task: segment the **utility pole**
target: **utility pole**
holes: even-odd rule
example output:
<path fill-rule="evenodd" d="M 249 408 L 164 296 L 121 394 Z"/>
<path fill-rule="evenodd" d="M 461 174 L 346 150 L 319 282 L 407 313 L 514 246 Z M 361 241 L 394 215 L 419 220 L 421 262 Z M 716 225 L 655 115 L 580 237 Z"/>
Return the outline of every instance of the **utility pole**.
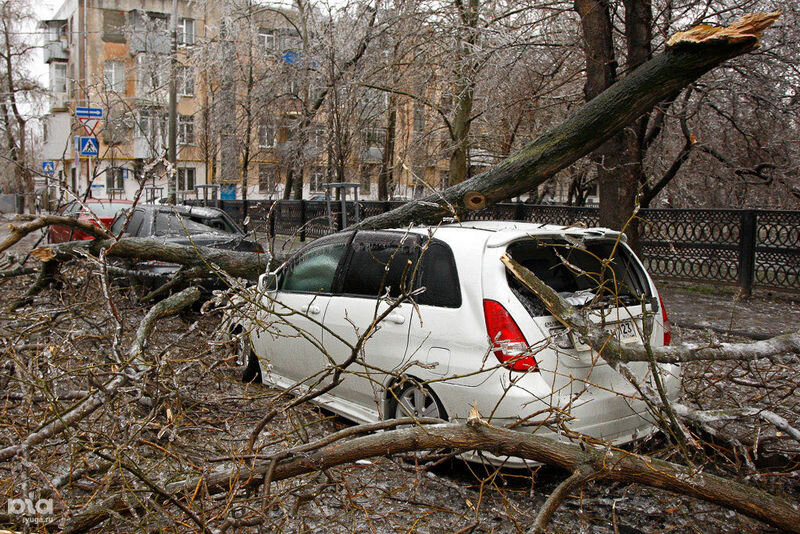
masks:
<path fill-rule="evenodd" d="M 169 28 L 170 32 L 170 65 L 168 117 L 168 151 L 167 158 L 173 169 L 175 175 L 171 178 L 168 178 L 168 196 L 173 203 L 177 203 L 178 180 L 177 163 L 177 87 L 176 83 L 177 65 L 177 26 L 178 0 L 172 0 L 172 11 Z"/>

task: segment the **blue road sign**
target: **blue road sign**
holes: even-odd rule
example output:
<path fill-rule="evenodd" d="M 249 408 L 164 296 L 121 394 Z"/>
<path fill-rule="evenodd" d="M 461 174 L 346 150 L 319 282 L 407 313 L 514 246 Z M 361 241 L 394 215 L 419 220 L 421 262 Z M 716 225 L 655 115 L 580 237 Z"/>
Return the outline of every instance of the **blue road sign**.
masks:
<path fill-rule="evenodd" d="M 98 141 L 96 137 L 80 137 L 80 156 L 97 156 L 99 152 L 99 146 Z"/>
<path fill-rule="evenodd" d="M 103 116 L 103 112 L 102 108 L 82 107 L 77 107 L 74 115 L 78 118 L 84 118 L 101 119 Z"/>
<path fill-rule="evenodd" d="M 236 185 L 221 185 L 221 200 L 234 200 L 236 197 Z"/>
<path fill-rule="evenodd" d="M 54 161 L 50 160 L 47 160 L 42 162 L 42 170 L 43 174 L 52 176 L 53 175 L 54 175 L 55 168 Z"/>

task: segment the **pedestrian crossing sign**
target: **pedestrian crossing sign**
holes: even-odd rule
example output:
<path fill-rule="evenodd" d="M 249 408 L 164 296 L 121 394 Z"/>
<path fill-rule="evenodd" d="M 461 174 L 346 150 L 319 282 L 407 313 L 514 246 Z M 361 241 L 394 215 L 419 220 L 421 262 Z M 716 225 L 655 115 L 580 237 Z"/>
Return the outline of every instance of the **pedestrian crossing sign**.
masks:
<path fill-rule="evenodd" d="M 99 147 L 97 137 L 80 137 L 79 148 L 80 146 L 80 156 L 98 156 L 99 152 Z"/>

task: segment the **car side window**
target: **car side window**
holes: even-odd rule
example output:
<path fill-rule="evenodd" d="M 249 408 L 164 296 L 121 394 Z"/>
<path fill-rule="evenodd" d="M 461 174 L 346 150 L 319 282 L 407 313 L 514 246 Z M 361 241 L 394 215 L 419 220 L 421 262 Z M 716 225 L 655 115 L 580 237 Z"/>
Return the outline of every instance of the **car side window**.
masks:
<path fill-rule="evenodd" d="M 403 290 L 411 290 L 411 282 L 419 255 L 419 248 L 416 238 L 407 237 L 404 241 L 401 234 L 383 234 L 376 232 L 360 232 L 353 241 L 352 254 L 343 281 L 342 294 L 375 298 L 385 294 L 388 287 L 390 297 L 397 298 Z"/>
<path fill-rule="evenodd" d="M 418 278 L 417 287 L 426 287 L 424 291 L 415 299 L 418 304 L 452 308 L 459 308 L 461 304 L 461 295 L 458 274 L 455 261 L 450 247 L 441 241 L 434 240 L 429 244 L 422 257 L 422 263 Z"/>
<path fill-rule="evenodd" d="M 144 220 L 144 212 L 141 210 L 135 210 L 132 215 L 129 224 L 124 232 L 132 236 L 137 236 L 140 229 Z"/>
<path fill-rule="evenodd" d="M 293 292 L 329 293 L 331 292 L 339 263 L 345 251 L 346 242 L 341 239 L 321 243 L 296 257 L 286 268 L 281 278 L 281 290 Z"/>

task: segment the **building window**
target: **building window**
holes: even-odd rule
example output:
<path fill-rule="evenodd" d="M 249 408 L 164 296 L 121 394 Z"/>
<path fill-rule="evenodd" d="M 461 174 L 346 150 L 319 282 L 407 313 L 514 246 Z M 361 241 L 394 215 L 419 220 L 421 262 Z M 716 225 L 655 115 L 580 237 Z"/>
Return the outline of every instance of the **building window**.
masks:
<path fill-rule="evenodd" d="M 373 126 L 367 126 L 362 129 L 362 137 L 365 147 L 374 147 L 381 148 L 385 145 L 386 135 L 386 129 L 381 127 Z"/>
<path fill-rule="evenodd" d="M 106 169 L 106 188 L 107 194 L 114 189 L 124 189 L 124 179 L 127 173 L 126 169 L 119 167 L 111 167 Z"/>
<path fill-rule="evenodd" d="M 260 193 L 270 194 L 275 192 L 275 185 L 276 167 L 272 165 L 261 164 L 259 167 L 259 180 L 258 184 Z"/>
<path fill-rule="evenodd" d="M 274 125 L 269 123 L 265 123 L 260 125 L 258 133 L 259 137 L 259 148 L 274 148 L 276 140 L 276 133 Z"/>
<path fill-rule="evenodd" d="M 158 138 L 163 140 L 166 139 L 167 119 L 166 114 L 151 108 L 143 108 L 138 111 L 138 132 L 139 136 L 151 140 Z"/>
<path fill-rule="evenodd" d="M 323 151 L 326 147 L 326 131 L 324 127 L 318 126 L 312 129 L 310 133 L 310 137 L 309 141 L 312 148 L 317 151 Z"/>
<path fill-rule="evenodd" d="M 287 81 L 286 85 L 287 89 L 287 93 L 291 96 L 298 97 L 299 92 L 299 88 L 297 80 L 292 78 Z"/>
<path fill-rule="evenodd" d="M 67 63 L 52 63 L 51 78 L 51 90 L 55 93 L 67 93 Z"/>
<path fill-rule="evenodd" d="M 182 145 L 194 145 L 194 117 L 191 115 L 179 115 L 178 119 L 177 128 L 178 143 Z"/>
<path fill-rule="evenodd" d="M 262 48 L 266 52 L 272 51 L 275 47 L 276 40 L 275 35 L 273 30 L 261 30 L 258 35 L 259 43 Z"/>
<path fill-rule="evenodd" d="M 326 168 L 319 166 L 317 167 L 312 167 L 309 178 L 309 186 L 311 192 L 322 192 L 323 188 L 323 184 L 327 183 L 326 176 Z"/>
<path fill-rule="evenodd" d="M 423 131 L 425 123 L 425 112 L 424 108 L 421 104 L 415 103 L 414 107 L 413 128 L 415 133 L 420 133 Z"/>
<path fill-rule="evenodd" d="M 176 78 L 177 92 L 179 96 L 188 96 L 190 97 L 194 95 L 194 73 L 192 68 L 187 66 L 177 66 Z"/>
<path fill-rule="evenodd" d="M 126 90 L 125 69 L 124 63 L 120 61 L 105 61 L 104 66 L 104 87 L 106 91 L 111 91 L 124 96 Z"/>
<path fill-rule="evenodd" d="M 190 18 L 180 18 L 177 27 L 177 43 L 183 45 L 194 45 L 194 20 Z"/>
<path fill-rule="evenodd" d="M 440 184 L 439 185 L 441 190 L 443 190 L 449 187 L 449 170 L 440 170 L 439 173 Z"/>
<path fill-rule="evenodd" d="M 193 191 L 195 187 L 195 168 L 177 168 L 177 187 L 179 191 Z"/>

